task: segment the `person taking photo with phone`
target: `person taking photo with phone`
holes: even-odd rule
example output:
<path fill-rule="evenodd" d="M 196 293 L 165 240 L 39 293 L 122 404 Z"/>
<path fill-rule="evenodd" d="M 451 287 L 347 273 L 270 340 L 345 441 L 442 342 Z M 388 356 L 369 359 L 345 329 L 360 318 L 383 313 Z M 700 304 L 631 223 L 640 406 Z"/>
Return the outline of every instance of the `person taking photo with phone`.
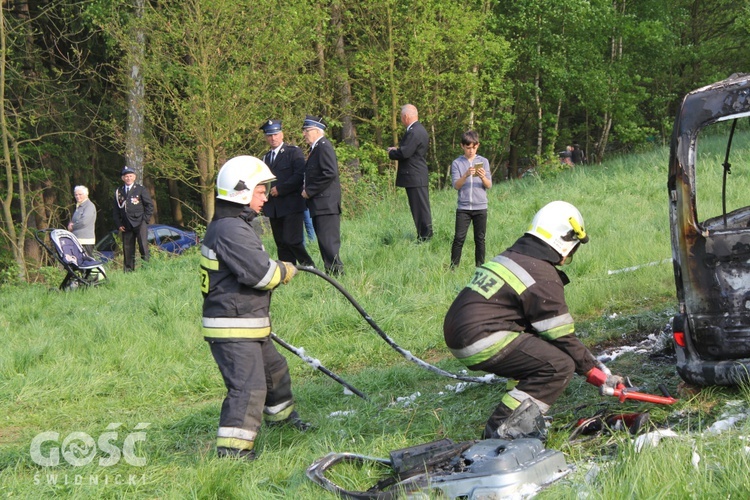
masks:
<path fill-rule="evenodd" d="M 455 233 L 451 250 L 451 269 L 456 268 L 460 263 L 462 251 L 469 227 L 473 222 L 473 227 L 475 247 L 475 266 L 481 266 L 485 261 L 485 240 L 488 204 L 487 191 L 492 185 L 489 163 L 487 159 L 477 154 L 479 143 L 478 135 L 475 131 L 471 130 L 464 133 L 461 140 L 461 144 L 464 154 L 453 161 L 451 167 L 452 186 L 458 191 L 458 202 L 455 223 Z"/>

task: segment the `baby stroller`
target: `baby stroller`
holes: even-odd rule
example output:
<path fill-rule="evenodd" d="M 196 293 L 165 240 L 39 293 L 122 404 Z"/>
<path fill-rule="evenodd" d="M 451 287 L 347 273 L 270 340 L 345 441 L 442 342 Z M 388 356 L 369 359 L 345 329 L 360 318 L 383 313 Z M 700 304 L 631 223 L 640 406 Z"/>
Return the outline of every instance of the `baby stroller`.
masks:
<path fill-rule="evenodd" d="M 74 234 L 66 230 L 58 229 L 44 229 L 35 231 L 35 238 L 47 252 L 51 254 L 64 268 L 67 273 L 59 288 L 62 290 L 75 288 L 79 286 L 93 286 L 103 283 L 107 278 L 102 262 L 95 259 L 87 254 Z M 49 233 L 50 240 L 54 249 L 44 242 L 45 233 Z"/>

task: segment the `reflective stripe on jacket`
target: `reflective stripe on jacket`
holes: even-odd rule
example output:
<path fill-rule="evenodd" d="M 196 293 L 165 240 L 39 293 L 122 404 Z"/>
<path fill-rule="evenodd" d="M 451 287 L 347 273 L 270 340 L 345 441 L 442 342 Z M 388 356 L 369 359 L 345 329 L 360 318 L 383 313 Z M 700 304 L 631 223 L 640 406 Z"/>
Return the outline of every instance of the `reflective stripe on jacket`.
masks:
<path fill-rule="evenodd" d="M 285 277 L 286 271 L 284 266 L 271 259 L 251 225 L 256 213 L 248 209 L 239 216 L 214 219 L 208 226 L 201 248 L 201 290 L 204 296 L 203 311 L 203 334 L 206 340 L 218 341 L 259 339 L 267 337 L 271 331 L 271 323 L 269 315 L 270 291 L 280 284 Z"/>
<path fill-rule="evenodd" d="M 496 356 L 523 332 L 534 334 L 549 342 L 574 332 L 574 323 L 565 301 L 562 281 L 554 265 L 543 260 L 507 250 L 476 269 L 471 281 L 459 294 L 449 309 L 444 322 L 444 337 L 447 345 L 456 358 L 470 368 Z"/>

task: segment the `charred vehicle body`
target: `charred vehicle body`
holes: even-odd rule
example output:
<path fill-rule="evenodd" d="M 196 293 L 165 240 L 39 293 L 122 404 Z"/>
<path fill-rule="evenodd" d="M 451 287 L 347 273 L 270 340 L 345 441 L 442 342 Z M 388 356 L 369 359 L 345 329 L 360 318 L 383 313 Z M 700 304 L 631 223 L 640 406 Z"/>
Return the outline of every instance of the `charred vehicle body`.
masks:
<path fill-rule="evenodd" d="M 699 385 L 733 385 L 750 381 L 750 208 L 750 94 L 750 74 L 735 74 L 727 79 L 693 91 L 684 97 L 675 120 L 670 150 L 668 188 L 670 198 L 669 209 L 673 264 L 679 310 L 673 321 L 673 326 L 678 372 L 685 381 Z"/>

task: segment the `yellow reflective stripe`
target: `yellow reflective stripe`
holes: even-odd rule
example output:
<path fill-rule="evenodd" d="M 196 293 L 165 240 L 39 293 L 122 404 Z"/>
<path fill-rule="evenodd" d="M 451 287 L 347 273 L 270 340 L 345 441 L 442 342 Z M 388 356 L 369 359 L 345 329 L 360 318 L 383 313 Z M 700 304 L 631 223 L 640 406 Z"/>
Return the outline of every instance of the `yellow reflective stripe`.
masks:
<path fill-rule="evenodd" d="M 453 355 L 465 366 L 470 367 L 481 363 L 491 358 L 504 348 L 520 335 L 519 332 L 500 331 L 482 339 L 469 346 L 459 349 L 450 349 Z"/>
<path fill-rule="evenodd" d="M 222 437 L 216 439 L 216 447 L 222 447 L 243 450 L 249 450 L 253 449 L 254 445 L 254 441 L 246 441 L 241 439 L 235 438 L 220 438 Z"/>
<path fill-rule="evenodd" d="M 566 335 L 574 333 L 575 329 L 573 324 L 568 324 L 539 333 L 540 337 L 541 337 L 547 340 L 554 340 Z"/>
<path fill-rule="evenodd" d="M 570 334 L 574 332 L 574 321 L 569 312 L 555 317 L 532 323 L 532 327 L 538 332 L 541 337 L 547 340 L 553 340 L 565 335 Z"/>
<path fill-rule="evenodd" d="M 512 287 L 515 292 L 520 295 L 528 287 L 509 269 L 504 265 L 493 261 L 489 261 L 482 266 L 489 269 L 505 281 L 508 285 Z"/>
<path fill-rule="evenodd" d="M 550 240 L 552 237 L 551 233 L 541 227 L 537 226 L 535 230 L 535 232 L 539 233 L 546 240 Z M 533 229 L 530 226 L 529 230 Z"/>
<path fill-rule="evenodd" d="M 459 359 L 470 357 L 485 350 L 490 347 L 502 342 L 507 336 L 518 332 L 504 331 L 497 331 L 479 339 L 472 344 L 469 345 L 462 348 L 450 349 L 454 356 Z"/>
<path fill-rule="evenodd" d="M 498 255 L 491 261 L 501 264 L 509 270 L 528 288 L 535 284 L 535 279 L 521 266 L 513 260 L 502 255 Z"/>
<path fill-rule="evenodd" d="M 520 380 L 512 379 L 508 379 L 506 382 L 506 390 L 510 391 L 511 390 L 515 388 L 518 385 L 519 381 Z"/>
<path fill-rule="evenodd" d="M 249 328 L 202 328 L 203 336 L 207 338 L 264 338 L 270 335 L 271 331 L 271 326 L 263 328 L 257 328 L 253 329 Z"/>
<path fill-rule="evenodd" d="M 264 408 L 264 417 L 266 421 L 271 422 L 277 422 L 282 421 L 288 418 L 294 410 L 294 406 L 295 405 L 291 404 L 281 411 L 275 413 L 269 412 L 268 408 Z"/>
<path fill-rule="evenodd" d="M 213 270 L 215 271 L 219 269 L 219 262 L 216 260 L 212 260 L 202 255 L 200 261 L 200 265 L 204 268 L 209 270 Z"/>
<path fill-rule="evenodd" d="M 508 392 L 508 395 L 515 400 L 521 402 L 529 399 L 536 404 L 542 413 L 546 413 L 551 406 L 537 399 L 525 392 L 514 388 Z"/>
<path fill-rule="evenodd" d="M 512 410 L 514 410 L 520 406 L 521 402 L 511 396 L 509 392 L 508 391 L 501 399 L 501 403 L 503 404 Z"/>
<path fill-rule="evenodd" d="M 573 324 L 574 321 L 570 313 L 566 313 L 554 317 L 543 320 L 537 321 L 532 323 L 532 326 L 536 331 L 541 332 L 553 329 L 564 325 Z"/>
<path fill-rule="evenodd" d="M 281 272 L 279 267 L 275 260 L 269 259 L 269 268 L 267 272 L 263 278 L 256 284 L 254 288 L 265 290 L 269 290 L 274 288 L 280 284 L 281 280 Z"/>

